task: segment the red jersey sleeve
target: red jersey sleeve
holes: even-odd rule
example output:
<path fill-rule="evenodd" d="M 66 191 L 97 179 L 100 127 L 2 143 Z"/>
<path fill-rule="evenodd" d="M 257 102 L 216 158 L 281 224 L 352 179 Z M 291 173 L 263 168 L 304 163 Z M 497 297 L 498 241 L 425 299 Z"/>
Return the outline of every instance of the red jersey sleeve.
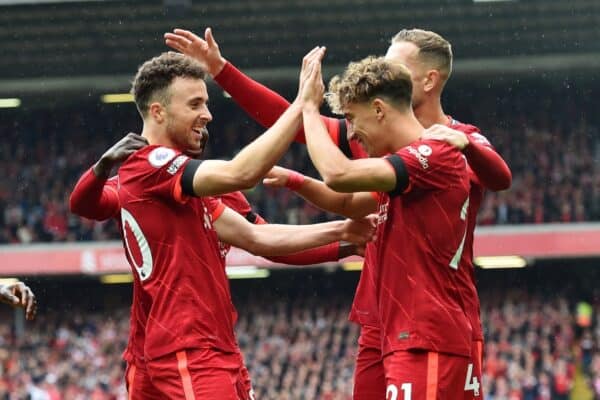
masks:
<path fill-rule="evenodd" d="M 90 219 L 101 221 L 117 216 L 120 208 L 116 186 L 118 178 L 114 177 L 108 180 L 103 179 L 96 176 L 91 167 L 89 170 L 84 173 L 75 186 L 70 196 L 69 205 L 71 212 L 80 216 Z"/>
<path fill-rule="evenodd" d="M 461 152 L 454 147 L 444 142 L 433 140 L 421 140 L 403 148 L 394 154 L 386 158 L 395 170 L 399 180 L 406 179 L 402 187 L 402 193 L 406 193 L 416 189 L 444 189 L 459 183 L 467 174 L 467 163 Z M 401 162 L 395 162 L 394 158 L 399 158 Z"/>
<path fill-rule="evenodd" d="M 478 132 L 474 132 L 467 135 L 469 143 L 464 152 L 470 166 L 477 177 L 481 185 L 490 190 L 496 191 L 508 189 L 511 185 L 512 181 L 512 174 L 507 164 L 495 150 L 486 137 Z"/>
<path fill-rule="evenodd" d="M 290 105 L 288 101 L 280 95 L 267 87 L 255 81 L 228 62 L 222 70 L 214 79 L 234 100 L 242 109 L 258 123 L 267 128 L 271 127 Z M 367 155 L 361 145 L 353 140 L 348 143 L 345 126 L 345 120 L 321 116 L 332 139 L 349 158 L 363 158 Z M 306 143 L 304 131 L 302 127 L 298 132 L 295 141 L 302 143 Z"/>
<path fill-rule="evenodd" d="M 228 207 L 239 214 L 245 217 L 253 210 L 244 194 L 240 191 L 233 192 L 224 194 L 217 197 Z"/>
<path fill-rule="evenodd" d="M 217 220 L 222 214 L 227 206 L 218 198 L 214 197 L 204 197 L 203 200 L 206 207 L 210 215 L 213 222 Z"/>
<path fill-rule="evenodd" d="M 124 179 L 137 179 L 144 187 L 144 196 L 151 197 L 155 196 L 179 203 L 185 203 L 190 198 L 182 192 L 181 181 L 181 177 L 186 165 L 191 159 L 187 156 L 167 147 L 151 147 L 149 146 L 137 152 L 131 170 L 136 172 L 133 174 L 124 173 Z M 120 176 L 124 172 L 122 167 L 119 172 Z"/>

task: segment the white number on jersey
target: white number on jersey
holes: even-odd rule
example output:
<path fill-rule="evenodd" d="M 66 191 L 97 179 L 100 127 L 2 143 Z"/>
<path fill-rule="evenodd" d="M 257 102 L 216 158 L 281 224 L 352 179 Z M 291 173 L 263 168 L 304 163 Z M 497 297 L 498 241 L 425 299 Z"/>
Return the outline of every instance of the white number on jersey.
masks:
<path fill-rule="evenodd" d="M 465 241 L 468 228 L 468 224 L 465 224 L 465 232 L 463 236 L 462 240 L 457 250 L 457 251 L 452 259 L 449 264 L 450 267 L 456 270 L 458 269 L 459 263 L 462 256 Z M 468 213 L 469 199 L 468 196 L 465 202 L 462 207 L 460 216 L 461 220 L 466 221 Z"/>
<path fill-rule="evenodd" d="M 149 278 L 152 272 L 153 266 L 153 259 L 149 245 L 138 223 L 130 212 L 122 208 L 121 211 L 121 220 L 125 245 L 130 259 L 132 263 L 139 275 L 141 282 Z M 132 254 L 126 230 L 126 226 L 129 226 L 133 234 L 142 255 L 142 265 L 138 266 Z"/>
<path fill-rule="evenodd" d="M 397 385 L 391 384 L 387 386 L 386 393 L 386 400 L 398 400 L 398 390 Z M 400 386 L 403 393 L 403 400 L 412 400 L 412 383 L 404 383 Z"/>
<path fill-rule="evenodd" d="M 477 376 L 473 376 L 473 363 L 469 363 L 465 382 L 464 390 L 467 391 L 473 390 L 474 392 L 474 397 L 478 397 L 480 394 L 480 384 L 478 380 Z"/>

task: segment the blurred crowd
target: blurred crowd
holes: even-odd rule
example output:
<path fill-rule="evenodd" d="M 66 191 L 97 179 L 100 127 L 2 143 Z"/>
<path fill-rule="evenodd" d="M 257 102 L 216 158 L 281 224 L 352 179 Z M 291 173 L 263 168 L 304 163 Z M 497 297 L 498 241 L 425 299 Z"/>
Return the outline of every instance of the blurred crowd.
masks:
<path fill-rule="evenodd" d="M 96 106 L 84 105 L 65 110 L 40 110 L 0 114 L 0 170 L 4 173 L 0 184 L 0 243 L 18 243 L 99 240 L 119 238 L 113 222 L 98 223 L 82 219 L 69 213 L 67 199 L 78 177 L 97 160 L 104 151 L 129 131 L 140 132 L 141 122 L 133 104 Z M 539 104 L 530 98 L 531 104 L 518 104 L 511 107 L 497 103 L 494 97 L 487 96 L 478 103 L 477 113 L 472 109 L 456 111 L 467 121 L 478 121 L 483 131 L 511 167 L 513 174 L 513 185 L 509 191 L 488 194 L 479 213 L 479 223 L 486 225 L 555 222 L 600 221 L 600 137 L 597 124 L 592 124 L 574 100 L 558 114 L 557 105 L 534 108 Z M 211 103 L 215 120 L 208 126 L 211 134 L 207 157 L 229 158 L 251 140 L 263 131 L 229 100 L 216 100 Z M 325 220 L 334 217 L 307 204 L 297 196 L 285 190 L 274 190 L 260 185 L 247 193 L 256 211 L 271 222 L 290 223 L 306 223 Z M 294 144 L 280 164 L 312 176 L 317 176 L 302 145 Z M 505 110 L 500 115 L 495 109 Z"/>
<path fill-rule="evenodd" d="M 254 294 L 239 302 L 238 339 L 251 375 L 257 399 L 268 400 L 351 399 L 353 370 L 359 328 L 346 320 L 351 297 L 347 289 L 345 294 L 339 292 L 294 296 L 285 299 L 269 294 Z M 551 296 L 520 290 L 491 291 L 482 298 L 483 322 L 486 335 L 483 387 L 486 395 L 483 400 L 542 400 L 581 399 L 574 392 L 576 379 L 600 400 L 600 330 L 591 328 L 583 330 L 577 325 L 575 304 L 562 293 Z M 71 310 L 67 313 L 55 311 L 41 312 L 35 322 L 27 326 L 25 335 L 14 335 L 9 324 L 0 324 L 0 400 L 126 400 L 123 375 L 124 367 L 120 355 L 125 346 L 128 329 L 128 308 L 123 305 L 106 313 Z"/>

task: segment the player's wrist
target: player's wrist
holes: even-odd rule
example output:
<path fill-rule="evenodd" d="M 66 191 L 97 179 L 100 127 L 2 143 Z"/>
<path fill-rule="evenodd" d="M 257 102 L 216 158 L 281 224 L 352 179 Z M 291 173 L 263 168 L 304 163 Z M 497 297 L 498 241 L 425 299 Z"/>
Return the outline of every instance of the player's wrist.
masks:
<path fill-rule="evenodd" d="M 286 183 L 285 187 L 291 190 L 296 191 L 300 189 L 304 183 L 306 179 L 305 175 L 295 171 L 290 171 L 286 182 Z"/>
<path fill-rule="evenodd" d="M 110 177 L 110 173 L 112 169 L 112 162 L 104 158 L 101 158 L 93 167 L 92 169 L 94 174 L 97 178 L 103 179 L 107 179 Z"/>
<path fill-rule="evenodd" d="M 216 61 L 211 63 L 208 67 L 208 71 L 207 72 L 214 78 L 218 76 L 223 70 L 227 64 L 227 60 L 224 57 L 220 56 Z"/>

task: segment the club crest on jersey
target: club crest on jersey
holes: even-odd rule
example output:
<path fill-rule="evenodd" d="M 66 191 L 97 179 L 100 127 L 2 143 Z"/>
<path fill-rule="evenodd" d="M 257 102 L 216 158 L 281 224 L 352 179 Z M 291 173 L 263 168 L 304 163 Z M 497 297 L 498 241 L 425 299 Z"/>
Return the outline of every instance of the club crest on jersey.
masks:
<path fill-rule="evenodd" d="M 174 159 L 167 169 L 167 172 L 172 175 L 175 175 L 180 168 L 182 164 L 186 161 L 188 157 L 184 155 L 180 155 Z"/>
<path fill-rule="evenodd" d="M 427 157 L 431 155 L 432 154 L 432 150 L 430 146 L 426 145 L 420 145 L 417 149 L 419 153 L 425 157 Z"/>
<path fill-rule="evenodd" d="M 168 163 L 177 153 L 172 149 L 164 147 L 160 147 L 151 151 L 148 157 L 150 164 L 156 168 L 162 167 Z"/>

